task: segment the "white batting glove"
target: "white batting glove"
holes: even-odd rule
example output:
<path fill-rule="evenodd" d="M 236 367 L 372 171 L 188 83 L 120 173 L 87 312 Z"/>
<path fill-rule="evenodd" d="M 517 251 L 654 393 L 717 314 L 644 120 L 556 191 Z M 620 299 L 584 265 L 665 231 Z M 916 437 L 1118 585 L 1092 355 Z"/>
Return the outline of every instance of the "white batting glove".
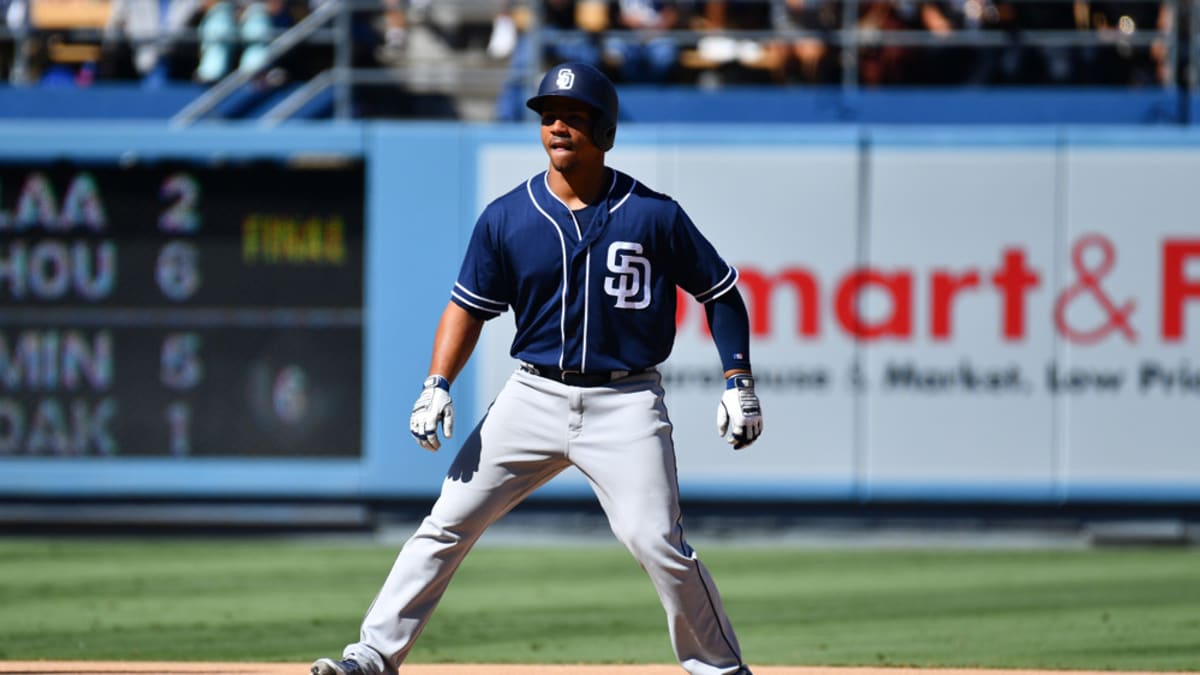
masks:
<path fill-rule="evenodd" d="M 753 376 L 748 374 L 738 374 L 726 379 L 726 389 L 721 398 L 717 413 L 717 423 L 718 433 L 737 450 L 747 447 L 760 436 L 763 426 L 760 404 L 755 392 Z"/>
<path fill-rule="evenodd" d="M 431 451 L 437 451 L 441 445 L 437 432 L 438 423 L 442 424 L 444 436 L 448 439 L 452 436 L 454 412 L 449 390 L 449 382 L 442 375 L 431 375 L 424 381 L 422 392 L 414 404 L 410 421 L 410 431 L 421 447 Z"/>

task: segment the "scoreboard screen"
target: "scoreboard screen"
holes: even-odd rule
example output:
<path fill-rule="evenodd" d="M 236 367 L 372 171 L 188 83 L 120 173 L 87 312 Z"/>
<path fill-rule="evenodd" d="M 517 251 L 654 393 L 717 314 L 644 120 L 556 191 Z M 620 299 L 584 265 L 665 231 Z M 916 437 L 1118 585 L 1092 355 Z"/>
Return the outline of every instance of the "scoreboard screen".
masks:
<path fill-rule="evenodd" d="M 364 166 L 359 159 L 302 164 L 279 161 L 0 162 L 0 458 L 164 457 L 275 458 L 362 457 Z"/>

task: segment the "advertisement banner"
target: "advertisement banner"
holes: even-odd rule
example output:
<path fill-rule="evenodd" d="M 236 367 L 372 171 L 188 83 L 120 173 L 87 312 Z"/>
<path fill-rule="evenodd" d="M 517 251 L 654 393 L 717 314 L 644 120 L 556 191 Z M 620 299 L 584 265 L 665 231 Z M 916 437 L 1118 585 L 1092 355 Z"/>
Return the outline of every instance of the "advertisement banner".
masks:
<path fill-rule="evenodd" d="M 738 274 L 750 317 L 751 351 L 765 418 L 765 433 L 751 448 L 736 452 L 716 434 L 716 411 L 723 387 L 721 366 L 698 303 L 680 295 L 674 351 L 661 366 L 684 497 L 731 501 L 1131 503 L 1200 501 L 1200 204 L 1191 183 L 1200 172 L 1200 138 L 1170 129 L 910 128 L 625 124 L 608 163 L 678 201 Z M 1 128 L 0 187 L 0 497 L 433 498 L 457 450 L 514 369 L 512 313 L 489 322 L 467 367 L 453 384 L 457 431 L 436 454 L 419 449 L 408 430 L 409 412 L 429 366 L 430 349 L 474 223 L 484 205 L 547 167 L 534 127 L 374 124 L 331 130 L 212 130 L 196 133 Z M 540 496 L 586 498 L 591 492 L 581 475 L 570 472 L 539 490 Z"/>

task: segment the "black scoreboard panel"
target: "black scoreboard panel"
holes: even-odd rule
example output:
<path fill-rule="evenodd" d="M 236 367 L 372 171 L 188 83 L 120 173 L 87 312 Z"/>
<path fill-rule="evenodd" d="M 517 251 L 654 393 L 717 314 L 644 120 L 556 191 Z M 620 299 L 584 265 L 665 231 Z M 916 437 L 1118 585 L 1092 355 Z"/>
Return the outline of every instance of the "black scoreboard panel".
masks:
<path fill-rule="evenodd" d="M 364 167 L 355 160 L 304 167 L 280 162 L 157 162 L 150 164 L 0 163 L 0 457 L 361 457 L 364 198 Z"/>

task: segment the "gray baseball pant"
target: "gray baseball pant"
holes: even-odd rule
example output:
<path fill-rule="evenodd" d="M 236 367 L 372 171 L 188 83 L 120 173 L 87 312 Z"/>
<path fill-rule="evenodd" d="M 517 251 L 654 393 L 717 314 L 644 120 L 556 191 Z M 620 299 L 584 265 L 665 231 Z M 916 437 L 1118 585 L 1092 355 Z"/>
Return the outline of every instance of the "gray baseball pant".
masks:
<path fill-rule="evenodd" d="M 465 442 L 451 468 L 431 512 L 403 547 L 361 626 L 361 641 L 348 646 L 343 654 L 376 671 L 394 673 L 408 655 L 464 557 L 486 528 L 544 483 L 574 464 L 590 483 L 616 536 L 648 573 L 666 613 L 670 637 L 678 661 L 691 675 L 731 675 L 741 666 L 740 647 L 708 571 L 684 539 L 679 505 L 674 446 L 659 373 L 652 372 L 631 376 L 602 387 L 573 387 L 519 370 L 511 376 L 479 426 Z"/>

